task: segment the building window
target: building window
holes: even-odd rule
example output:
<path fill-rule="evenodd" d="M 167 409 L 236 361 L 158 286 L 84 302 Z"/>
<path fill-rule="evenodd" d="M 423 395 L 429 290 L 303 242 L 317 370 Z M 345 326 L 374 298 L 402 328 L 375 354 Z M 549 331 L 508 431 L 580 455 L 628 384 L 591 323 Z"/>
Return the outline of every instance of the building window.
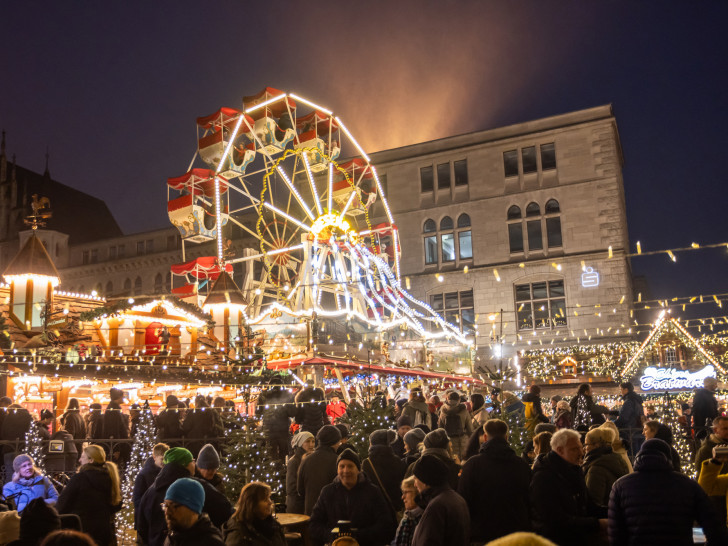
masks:
<path fill-rule="evenodd" d="M 165 282 L 165 288 L 167 293 L 171 293 L 171 273 L 169 272 L 167 272 Z"/>
<path fill-rule="evenodd" d="M 541 171 L 556 169 L 556 164 L 555 147 L 554 143 L 540 144 L 539 150 L 540 152 L 540 165 L 539 167 L 537 150 L 536 146 L 529 146 L 521 148 L 520 152 L 521 166 L 521 173 L 526 174 L 538 172 L 540 166 Z M 519 150 L 510 150 L 503 153 L 504 169 L 505 177 L 519 176 Z"/>
<path fill-rule="evenodd" d="M 98 249 L 92 249 L 90 253 L 90 263 L 97 263 L 98 261 Z"/>
<path fill-rule="evenodd" d="M 90 253 L 88 250 L 84 250 L 82 253 L 82 264 L 85 265 L 89 264 L 90 257 Z"/>
<path fill-rule="evenodd" d="M 458 218 L 457 224 L 458 230 L 458 241 L 459 257 L 461 260 L 473 258 L 472 249 L 472 240 L 471 223 L 469 215 L 463 213 Z"/>
<path fill-rule="evenodd" d="M 162 292 L 163 288 L 163 278 L 160 272 L 155 276 L 154 291 L 157 295 L 158 294 Z"/>
<path fill-rule="evenodd" d="M 515 285 L 516 318 L 519 330 L 549 329 L 567 326 L 564 284 L 564 280 L 555 280 Z"/>
<path fill-rule="evenodd" d="M 518 150 L 511 150 L 503 153 L 504 166 L 505 176 L 508 177 L 518 176 L 519 172 L 518 161 Z"/>
<path fill-rule="evenodd" d="M 124 287 L 124 291 L 125 295 L 129 295 L 131 294 L 132 284 L 131 280 L 129 278 L 125 279 L 123 287 Z"/>
<path fill-rule="evenodd" d="M 555 147 L 554 143 L 549 143 L 547 144 L 543 144 L 540 146 L 541 158 L 541 166 L 542 170 L 548 170 L 555 169 L 556 167 Z"/>
<path fill-rule="evenodd" d="M 436 225 L 433 219 L 429 219 L 425 222 L 423 230 L 425 234 L 424 238 L 425 254 L 425 265 L 438 264 L 437 242 Z"/>
<path fill-rule="evenodd" d="M 115 246 L 111 246 L 109 249 L 109 260 L 115 260 L 117 257 L 117 247 Z"/>
<path fill-rule="evenodd" d="M 437 164 L 437 177 L 438 189 L 450 189 L 450 163 Z"/>
<path fill-rule="evenodd" d="M 145 251 L 147 255 L 148 254 L 152 253 L 154 250 L 154 241 L 151 239 L 147 240 L 146 241 L 145 247 L 146 249 Z"/>
<path fill-rule="evenodd" d="M 144 241 L 138 241 L 137 244 L 137 255 L 144 255 L 145 243 Z"/>
<path fill-rule="evenodd" d="M 422 167 L 420 170 L 421 192 L 429 192 L 433 191 L 434 187 L 434 183 L 433 166 L 428 166 L 426 167 Z"/>
<path fill-rule="evenodd" d="M 443 262 L 451 262 L 455 261 L 455 249 L 453 228 L 454 226 L 452 220 L 448 215 L 441 220 L 440 224 L 441 254 Z M 449 231 L 446 233 L 442 233 L 445 231 Z"/>
<path fill-rule="evenodd" d="M 458 160 L 453 163 L 454 168 L 455 186 L 463 186 L 468 185 L 467 160 Z"/>
<path fill-rule="evenodd" d="M 142 293 L 142 281 L 141 277 L 137 277 L 135 280 L 134 285 L 134 295 L 141 295 Z"/>
<path fill-rule="evenodd" d="M 532 201 L 526 208 L 526 221 L 522 221 L 521 210 L 518 206 L 514 205 L 509 208 L 507 213 L 509 244 L 511 253 L 520 253 L 525 251 L 524 229 L 528 246 L 527 251 L 542 251 L 544 247 L 543 231 L 545 225 L 547 249 L 562 247 L 562 242 L 560 214 L 560 207 L 558 201 L 551 199 L 546 203 L 544 215 L 541 211 L 540 205 Z"/>
<path fill-rule="evenodd" d="M 675 347 L 666 347 L 665 349 L 665 353 L 666 363 L 669 364 L 676 364 L 678 361 L 677 355 L 677 351 Z"/>
<path fill-rule="evenodd" d="M 173 250 L 177 248 L 178 235 L 171 235 L 167 237 L 167 250 Z"/>
<path fill-rule="evenodd" d="M 107 296 L 109 296 L 113 294 L 113 285 L 112 281 L 108 281 L 106 285 L 104 294 Z"/>
<path fill-rule="evenodd" d="M 120 258 L 124 258 L 125 256 L 125 245 L 121 244 L 119 245 L 118 246 L 118 257 Z"/>
<path fill-rule="evenodd" d="M 456 291 L 438 294 L 434 294 L 430 296 L 430 306 L 448 322 L 459 327 L 462 333 L 466 335 L 473 334 L 475 330 L 475 320 L 473 290 Z"/>

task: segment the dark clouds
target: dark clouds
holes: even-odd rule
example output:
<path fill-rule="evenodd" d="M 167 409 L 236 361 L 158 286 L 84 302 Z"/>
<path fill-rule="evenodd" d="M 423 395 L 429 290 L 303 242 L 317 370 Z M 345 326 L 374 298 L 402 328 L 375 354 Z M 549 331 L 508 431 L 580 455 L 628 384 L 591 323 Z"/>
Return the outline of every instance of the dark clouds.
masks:
<path fill-rule="evenodd" d="M 46 145 L 50 147 L 53 178 L 106 199 L 127 233 L 167 225 L 165 178 L 184 172 L 195 150 L 195 117 L 213 112 L 222 105 L 239 106 L 241 97 L 269 86 L 292 91 L 334 110 L 369 151 L 514 123 L 607 103 L 614 104 L 625 156 L 625 181 L 631 237 L 648 249 L 688 246 L 692 241 L 715 242 L 727 239 L 723 162 L 726 146 L 724 3 L 649 2 L 487 1 L 254 2 L 233 0 L 206 2 L 181 1 L 98 3 L 23 2 L 5 6 L 0 26 L 1 65 L 0 124 L 7 132 L 8 151 L 23 165 L 42 172 Z M 722 254 L 707 268 L 699 253 L 678 256 L 679 268 L 659 261 L 635 260 L 635 271 L 651 273 L 655 291 L 696 291 L 662 272 L 665 266 L 712 289 L 721 286 L 726 264 Z"/>

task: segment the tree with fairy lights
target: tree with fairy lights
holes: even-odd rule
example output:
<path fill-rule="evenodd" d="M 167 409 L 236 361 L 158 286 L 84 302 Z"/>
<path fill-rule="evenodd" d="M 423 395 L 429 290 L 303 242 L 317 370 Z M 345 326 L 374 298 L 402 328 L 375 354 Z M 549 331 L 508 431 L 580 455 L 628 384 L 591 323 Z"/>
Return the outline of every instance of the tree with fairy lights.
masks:
<path fill-rule="evenodd" d="M 118 530 L 127 530 L 134 527 L 134 507 L 132 501 L 133 488 L 137 477 L 147 459 L 152 455 L 156 434 L 153 413 L 146 402 L 140 413 L 130 457 L 126 467 L 125 479 L 122 483 L 122 510 L 118 512 L 116 525 Z"/>
<path fill-rule="evenodd" d="M 672 432 L 673 442 L 673 446 L 680 457 L 681 467 L 682 472 L 692 478 L 696 478 L 697 474 L 694 465 L 694 454 L 689 441 L 684 435 L 679 420 L 680 415 L 679 412 L 681 405 L 678 400 L 672 397 L 669 392 L 665 392 L 662 402 L 659 421 L 663 424 L 669 427 Z"/>
<path fill-rule="evenodd" d="M 45 466 L 48 442 L 47 443 L 48 435 L 43 435 L 40 428 L 42 425 L 35 422 L 32 422 L 25 436 L 26 453 L 32 457 L 35 463 L 35 465 L 45 473 Z"/>
<path fill-rule="evenodd" d="M 226 430 L 226 436 L 223 461 L 220 470 L 224 477 L 227 497 L 231 499 L 237 499 L 243 486 L 251 481 L 260 481 L 270 485 L 272 492 L 271 497 L 276 504 L 285 503 L 285 463 L 274 456 L 272 446 L 267 442 L 261 422 L 252 415 L 241 419 L 241 428 Z"/>
<path fill-rule="evenodd" d="M 362 460 L 368 457 L 369 441 L 369 435 L 376 430 L 391 428 L 392 424 L 392 418 L 391 407 L 376 403 L 371 404 L 368 408 L 352 401 L 349 405 L 345 414 L 337 422 L 347 425 L 349 429 L 349 437 L 348 441 L 352 449 L 356 451 Z"/>

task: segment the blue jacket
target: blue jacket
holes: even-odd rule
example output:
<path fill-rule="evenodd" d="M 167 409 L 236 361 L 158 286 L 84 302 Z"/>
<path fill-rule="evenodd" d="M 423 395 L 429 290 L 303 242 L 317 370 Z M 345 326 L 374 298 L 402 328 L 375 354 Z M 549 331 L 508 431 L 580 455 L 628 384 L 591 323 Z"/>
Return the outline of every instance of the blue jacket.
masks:
<path fill-rule="evenodd" d="M 3 490 L 3 494 L 5 498 L 12 498 L 16 505 L 18 512 L 22 512 L 28 503 L 35 498 L 43 498 L 47 504 L 56 504 L 58 497 L 58 492 L 47 477 L 35 475 L 30 481 L 32 485 L 24 485 L 20 483 L 11 481 L 4 485 Z"/>
<path fill-rule="evenodd" d="M 641 396 L 633 392 L 628 392 L 623 398 L 623 404 L 618 417 L 615 422 L 616 428 L 623 429 L 629 428 L 637 430 L 630 431 L 633 433 L 641 433 L 642 425 L 641 419 L 644 415 L 642 400 Z"/>

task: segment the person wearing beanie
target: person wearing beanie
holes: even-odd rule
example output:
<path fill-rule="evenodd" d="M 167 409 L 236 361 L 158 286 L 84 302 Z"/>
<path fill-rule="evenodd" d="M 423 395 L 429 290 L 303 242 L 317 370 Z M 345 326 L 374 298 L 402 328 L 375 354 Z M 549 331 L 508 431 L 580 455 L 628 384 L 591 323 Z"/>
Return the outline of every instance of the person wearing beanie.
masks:
<path fill-rule="evenodd" d="M 333 482 L 323 488 L 313 510 L 309 528 L 314 544 L 321 545 L 329 543 L 337 537 L 331 533 L 340 521 L 349 521 L 351 528 L 355 530 L 352 537 L 362 545 L 377 546 L 390 543 L 394 536 L 396 525 L 395 517 L 379 489 L 371 483 L 366 474 L 360 471 L 362 467 L 359 457 L 354 451 L 347 449 L 338 457 L 336 476 Z"/>
<path fill-rule="evenodd" d="M 463 498 L 449 486 L 447 466 L 438 457 L 428 454 L 423 454 L 415 464 L 413 469 L 415 486 L 418 491 L 425 506 L 425 510 L 419 523 L 415 529 L 412 541 L 412 546 L 468 546 L 470 542 L 470 518 L 467 504 Z"/>
<path fill-rule="evenodd" d="M 367 457 L 362 464 L 362 469 L 372 483 L 379 487 L 387 502 L 395 514 L 403 509 L 403 501 L 401 497 L 400 486 L 406 470 L 404 463 L 401 458 L 397 457 L 392 450 L 391 445 L 398 436 L 392 429 L 381 429 L 370 433 L 370 444 Z"/>
<path fill-rule="evenodd" d="M 3 486 L 3 495 L 6 500 L 12 500 L 17 508 L 18 513 L 22 513 L 29 502 L 37 498 L 43 499 L 47 504 L 54 505 L 58 499 L 58 492 L 48 478 L 42 475 L 41 471 L 36 467 L 33 458 L 26 454 L 21 454 L 15 457 L 12 464 L 13 470 L 12 480 Z"/>
<path fill-rule="evenodd" d="M 461 460 L 464 456 L 468 441 L 473 432 L 472 419 L 465 405 L 460 400 L 460 394 L 456 391 L 451 391 L 448 395 L 446 401 L 440 409 L 438 423 L 438 427 L 445 429 L 452 443 L 452 448 L 455 455 Z"/>
<path fill-rule="evenodd" d="M 481 544 L 513 532 L 530 530 L 529 501 L 528 502 L 531 473 L 530 465 L 517 455 L 508 442 L 508 425 L 500 419 L 489 419 L 484 426 L 485 440 L 477 454 L 469 458 L 463 467 L 458 491 L 468 504 L 471 524 L 470 541 Z"/>
<path fill-rule="evenodd" d="M 453 490 L 457 490 L 460 471 L 461 467 L 454 459 L 449 437 L 444 429 L 438 428 L 425 435 L 423 442 L 423 448 L 422 455 L 426 454 L 438 457 L 446 466 L 448 470 L 447 476 L 449 485 Z M 409 465 L 404 477 L 413 476 L 414 462 Z"/>
<path fill-rule="evenodd" d="M 220 458 L 216 449 L 212 444 L 206 444 L 200 451 L 196 460 L 197 478 L 201 478 L 209 483 L 222 494 L 225 495 L 225 487 L 223 475 L 218 472 L 220 465 Z"/>
<path fill-rule="evenodd" d="M 420 444 L 423 442 L 426 435 L 424 431 L 420 428 L 413 428 L 403 438 L 405 445 L 405 454 L 402 460 L 405 464 L 405 467 L 409 467 L 413 463 L 419 458 L 421 454 L 419 448 Z"/>
<path fill-rule="evenodd" d="M 164 496 L 163 509 L 164 515 L 169 532 L 164 544 L 171 546 L 224 544 L 220 530 L 213 525 L 208 515 L 202 512 L 205 501 L 205 490 L 199 481 L 188 478 L 180 478 L 170 485 Z"/>
<path fill-rule="evenodd" d="M 405 450 L 404 441 L 404 435 L 413 428 L 413 423 L 411 418 L 406 415 L 401 415 L 396 422 L 397 439 L 391 445 L 393 452 L 400 458 L 404 457 Z"/>
<path fill-rule="evenodd" d="M 419 425 L 424 425 L 428 427 L 432 427 L 432 422 L 430 418 L 430 411 L 421 389 L 415 388 L 410 392 L 409 399 L 402 409 L 402 416 L 406 416 L 410 418 L 413 427 Z"/>
<path fill-rule="evenodd" d="M 181 445 L 181 439 L 183 435 L 181 414 L 179 410 L 179 400 L 175 395 L 169 394 L 166 399 L 166 408 L 159 412 L 156 417 L 155 422 L 157 429 L 157 440 L 173 447 L 177 447 Z"/>
<path fill-rule="evenodd" d="M 303 496 L 298 493 L 297 484 L 298 473 L 303 457 L 313 452 L 315 447 L 315 438 L 310 432 L 302 431 L 293 436 L 291 443 L 294 452 L 293 456 L 289 459 L 286 472 L 286 512 L 303 514 L 305 506 L 305 500 Z"/>
<path fill-rule="evenodd" d="M 697 526 L 703 528 L 708 544 L 728 544 L 728 529 L 720 521 L 716 510 L 708 496 L 717 494 L 711 487 L 709 476 L 703 474 L 712 467 L 716 474 L 722 463 L 718 460 L 704 463 L 699 479 L 699 485 L 686 476 L 672 470 L 670 446 L 662 440 L 654 438 L 644 441 L 634 461 L 634 473 L 624 476 L 615 482 L 609 499 L 609 538 L 611 544 L 692 544 L 693 522 L 697 520 Z"/>
<path fill-rule="evenodd" d="M 323 487 L 331 483 L 336 476 L 336 465 L 337 455 L 336 450 L 341 441 L 341 435 L 338 429 L 332 425 L 326 425 L 321 427 L 316 436 L 317 446 L 314 452 L 302 459 L 297 478 L 296 486 L 298 494 L 304 496 L 304 514 L 311 515 L 317 499 Z"/>
<path fill-rule="evenodd" d="M 337 423 L 339 424 L 333 425 L 340 431 L 341 437 L 341 442 L 336 450 L 337 456 L 344 450 L 349 448 L 353 449 L 351 445 L 348 442 L 350 434 L 348 426 L 342 423 Z"/>
<path fill-rule="evenodd" d="M 58 513 L 54 507 L 43 502 L 43 500 L 38 498 L 33 500 L 28 503 L 20 518 L 19 532 L 19 539 L 9 543 L 8 546 L 37 546 L 50 533 L 61 528 L 61 519 Z"/>
<path fill-rule="evenodd" d="M 207 481 L 194 478 L 196 471 L 195 463 L 191 452 L 185 448 L 175 447 L 165 452 L 163 460 L 164 465 L 152 485 L 143 495 L 136 512 L 138 516 L 137 524 L 138 534 L 147 546 L 163 546 L 167 532 L 166 520 L 160 505 L 164 501 L 168 488 L 180 478 L 193 478 L 204 488 L 204 501 L 203 512 L 208 515 L 213 525 L 221 529 L 232 514 L 233 510 L 229 500 Z"/>

